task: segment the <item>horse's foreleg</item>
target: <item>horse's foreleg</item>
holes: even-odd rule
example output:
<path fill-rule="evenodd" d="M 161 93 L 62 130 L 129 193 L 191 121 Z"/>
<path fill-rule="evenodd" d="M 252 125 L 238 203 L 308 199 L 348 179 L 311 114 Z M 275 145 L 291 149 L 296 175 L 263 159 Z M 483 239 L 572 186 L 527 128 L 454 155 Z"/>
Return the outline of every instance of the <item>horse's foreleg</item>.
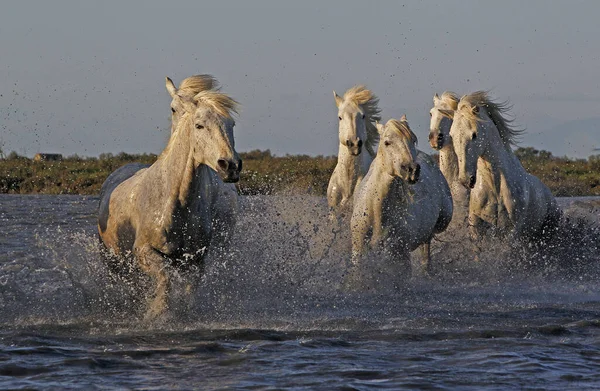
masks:
<path fill-rule="evenodd" d="M 139 248 L 136 248 L 135 254 L 141 268 L 141 269 L 153 279 L 156 285 L 154 293 L 154 297 L 150 302 L 149 307 L 145 316 L 146 319 L 153 319 L 162 313 L 167 308 L 167 295 L 169 287 L 169 280 L 168 275 L 165 269 L 165 261 L 163 256 L 149 245 L 147 244 Z"/>
<path fill-rule="evenodd" d="M 419 266 L 420 270 L 419 271 L 420 275 L 425 277 L 430 276 L 430 257 L 431 253 L 430 251 L 431 243 L 431 239 L 425 243 L 421 245 L 419 249 L 421 257 Z"/>
<path fill-rule="evenodd" d="M 482 238 L 483 220 L 476 216 L 470 213 L 468 220 L 469 226 L 469 235 L 471 240 L 474 256 L 475 261 L 478 262 L 480 258 L 481 249 L 480 244 Z"/>

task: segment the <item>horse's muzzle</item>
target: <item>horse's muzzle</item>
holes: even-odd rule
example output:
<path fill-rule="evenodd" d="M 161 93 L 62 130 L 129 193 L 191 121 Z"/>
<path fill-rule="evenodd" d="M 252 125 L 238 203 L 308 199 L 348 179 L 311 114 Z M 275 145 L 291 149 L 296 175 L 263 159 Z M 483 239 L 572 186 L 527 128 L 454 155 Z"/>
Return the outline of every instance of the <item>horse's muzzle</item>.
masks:
<path fill-rule="evenodd" d="M 471 189 L 475 187 L 475 182 L 477 182 L 477 177 L 474 175 L 470 175 L 468 179 L 461 179 L 460 181 L 463 185 L 465 187 L 468 189 Z"/>
<path fill-rule="evenodd" d="M 476 183 L 476 176 L 472 175 L 469 178 L 468 187 L 471 189 L 473 189 Z"/>
<path fill-rule="evenodd" d="M 436 150 L 441 150 L 444 145 L 444 134 L 442 133 L 438 133 L 436 137 L 434 132 L 430 132 L 428 138 L 429 136 L 429 142 L 431 147 Z"/>
<path fill-rule="evenodd" d="M 360 138 L 355 141 L 355 142 L 351 140 L 350 139 L 346 140 L 346 144 L 352 156 L 358 156 L 361 152 L 363 144 L 363 142 Z"/>
<path fill-rule="evenodd" d="M 407 167 L 408 173 L 408 180 L 409 184 L 414 184 L 418 181 L 420 177 L 420 173 L 421 169 L 419 164 L 415 164 Z"/>
<path fill-rule="evenodd" d="M 242 169 L 242 160 L 238 158 L 237 163 L 235 160 L 219 159 L 218 161 L 219 173 L 223 181 L 229 183 L 233 183 L 238 182 L 240 177 L 240 173 Z"/>

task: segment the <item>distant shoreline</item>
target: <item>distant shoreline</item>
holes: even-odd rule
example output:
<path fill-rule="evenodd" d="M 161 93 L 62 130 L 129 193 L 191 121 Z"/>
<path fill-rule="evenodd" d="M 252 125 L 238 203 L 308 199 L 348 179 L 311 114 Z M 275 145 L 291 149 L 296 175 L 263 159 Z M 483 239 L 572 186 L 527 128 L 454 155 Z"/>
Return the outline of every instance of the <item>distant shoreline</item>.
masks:
<path fill-rule="evenodd" d="M 151 154 L 134 155 L 122 153 L 116 155 L 102 154 L 98 157 L 68 157 L 57 160 L 43 160 L 37 161 L 11 153 L 8 157 L 0 160 L 0 194 L 62 194 L 97 195 L 102 184 L 108 175 L 122 165 L 134 162 L 152 164 L 158 156 Z M 240 194 L 250 195 L 287 193 L 291 191 L 319 195 L 325 195 L 328 182 L 337 161 L 337 157 L 329 156 L 289 155 L 280 157 L 272 155 L 269 150 L 263 151 L 256 150 L 239 154 L 245 163 L 238 186 Z M 555 196 L 571 197 L 584 196 L 600 196 L 600 154 L 586 159 L 559 158 L 546 151 L 540 151 L 529 147 L 520 148 L 515 151 L 527 171 L 540 178 L 552 191 Z"/>

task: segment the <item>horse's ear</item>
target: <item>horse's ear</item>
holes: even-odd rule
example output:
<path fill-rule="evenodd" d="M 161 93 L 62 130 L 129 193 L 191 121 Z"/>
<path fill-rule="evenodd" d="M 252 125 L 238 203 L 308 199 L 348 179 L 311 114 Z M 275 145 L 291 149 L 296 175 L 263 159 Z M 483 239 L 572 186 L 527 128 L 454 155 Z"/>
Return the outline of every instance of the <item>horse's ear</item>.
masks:
<path fill-rule="evenodd" d="M 168 77 L 166 77 L 166 88 L 169 93 L 172 96 L 170 97 L 175 97 L 175 96 L 177 93 L 177 89 L 174 84 L 172 80 Z"/>
<path fill-rule="evenodd" d="M 407 119 L 406 114 L 403 114 L 400 119 L 401 122 L 408 122 Z"/>
<path fill-rule="evenodd" d="M 376 121 L 375 124 L 376 127 L 379 134 L 382 135 L 385 129 L 384 124 L 383 126 L 380 122 Z"/>
<path fill-rule="evenodd" d="M 343 100 L 334 90 L 333 93 L 336 105 L 339 108 Z"/>
<path fill-rule="evenodd" d="M 440 98 L 436 92 L 433 98 L 433 101 L 434 105 L 438 105 L 437 104 L 440 100 Z"/>
<path fill-rule="evenodd" d="M 453 119 L 454 115 L 454 110 L 446 109 L 438 109 L 439 112 L 446 117 L 450 119 Z"/>

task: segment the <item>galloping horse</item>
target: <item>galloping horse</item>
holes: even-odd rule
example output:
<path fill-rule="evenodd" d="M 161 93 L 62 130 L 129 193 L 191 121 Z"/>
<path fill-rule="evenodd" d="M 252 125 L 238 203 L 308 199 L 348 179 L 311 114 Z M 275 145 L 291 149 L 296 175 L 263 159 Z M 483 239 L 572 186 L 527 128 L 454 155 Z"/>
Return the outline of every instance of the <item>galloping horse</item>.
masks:
<path fill-rule="evenodd" d="M 456 111 L 442 110 L 443 114 L 454 119 L 450 133 L 458 160 L 460 182 L 466 187 L 470 188 L 469 221 L 472 237 L 477 238 L 481 237 L 486 226 L 492 226 L 501 234 L 509 234 L 517 239 L 523 237 L 530 239 L 549 234 L 559 223 L 561 212 L 549 189 L 536 177 L 527 173 L 510 147 L 522 131 L 511 126 L 511 121 L 503 116 L 510 108 L 507 102 L 499 103 L 492 101 L 483 90 L 462 97 Z"/>
<path fill-rule="evenodd" d="M 410 252 L 421 246 L 422 252 L 421 273 L 428 273 L 430 260 L 430 242 L 434 235 L 445 230 L 451 220 L 453 208 L 450 190 L 442 174 L 430 156 L 416 149 L 417 138 L 410 128 L 404 115 L 400 120 L 391 119 L 383 126 L 378 124 L 382 141 L 379 146 L 376 157 L 355 195 L 353 212 L 351 220 L 353 263 L 355 267 L 368 247 L 375 249 L 385 247 L 402 259 L 408 259 Z"/>
<path fill-rule="evenodd" d="M 218 236 L 227 236 L 227 230 L 233 225 L 237 202 L 237 193 L 233 183 L 238 181 L 242 165 L 234 146 L 233 128 L 235 123 L 232 116 L 237 110 L 237 102 L 228 96 L 213 89 L 217 83 L 211 76 L 201 75 L 184 80 L 179 92 L 167 77 L 167 89 L 172 97 L 173 126 L 169 142 L 155 163 L 150 166 L 138 164 L 125 165 L 111 174 L 101 187 L 98 226 L 101 241 L 118 256 L 133 255 L 141 269 L 155 281 L 155 293 L 145 317 L 151 318 L 159 314 L 165 309 L 170 277 L 165 268 L 167 260 L 180 260 L 184 258 L 186 263 L 201 263 L 206 250 Z"/>
<path fill-rule="evenodd" d="M 375 155 L 375 150 L 379 137 L 375 122 L 381 119 L 378 104 L 378 98 L 364 86 L 358 85 L 347 90 L 343 97 L 338 96 L 334 90 L 333 94 L 338 111 L 339 129 L 339 148 L 337 164 L 328 184 L 327 198 L 331 213 L 331 217 L 342 212 L 346 206 L 351 205 L 352 196 L 355 190 L 368 170 Z M 367 153 L 361 153 L 363 145 Z"/>

